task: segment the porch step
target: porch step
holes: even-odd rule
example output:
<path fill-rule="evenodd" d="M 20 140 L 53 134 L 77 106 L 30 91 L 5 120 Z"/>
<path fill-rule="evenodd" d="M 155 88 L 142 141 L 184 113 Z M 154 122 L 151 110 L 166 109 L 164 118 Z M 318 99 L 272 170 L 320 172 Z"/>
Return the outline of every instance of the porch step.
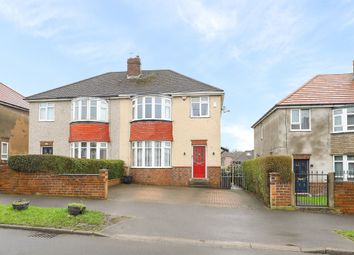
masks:
<path fill-rule="evenodd" d="M 190 179 L 189 184 L 190 187 L 201 188 L 209 188 L 211 187 L 209 181 L 209 179 Z"/>

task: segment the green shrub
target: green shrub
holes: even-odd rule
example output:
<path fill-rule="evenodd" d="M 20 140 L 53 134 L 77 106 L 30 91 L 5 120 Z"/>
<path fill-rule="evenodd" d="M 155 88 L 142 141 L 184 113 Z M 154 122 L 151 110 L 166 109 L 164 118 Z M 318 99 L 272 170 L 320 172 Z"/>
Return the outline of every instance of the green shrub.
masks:
<path fill-rule="evenodd" d="M 58 174 L 98 174 L 100 169 L 108 169 L 109 180 L 110 179 L 120 178 L 123 174 L 124 170 L 124 162 L 121 160 L 106 160 L 84 159 L 78 159 L 61 156 L 51 155 L 18 155 L 14 156 L 11 156 L 8 161 L 8 165 L 14 170 L 20 172 L 27 172 L 31 173 L 36 172 L 52 172 Z"/>
<path fill-rule="evenodd" d="M 279 173 L 281 182 L 286 183 L 291 182 L 292 170 L 292 161 L 290 156 L 266 156 L 243 162 L 243 169 L 245 181 L 245 189 L 255 193 L 262 198 L 268 206 L 270 202 L 269 193 L 270 193 L 269 174 L 271 172 L 275 172 Z"/>

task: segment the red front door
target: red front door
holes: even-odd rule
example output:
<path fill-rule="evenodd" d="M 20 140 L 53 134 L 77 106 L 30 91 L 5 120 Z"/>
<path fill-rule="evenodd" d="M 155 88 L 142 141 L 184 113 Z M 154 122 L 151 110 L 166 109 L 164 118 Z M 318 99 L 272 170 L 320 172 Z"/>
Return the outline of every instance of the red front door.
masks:
<path fill-rule="evenodd" d="M 193 146 L 193 178 L 204 178 L 206 177 L 205 173 L 206 167 L 206 162 L 205 157 L 206 159 L 205 150 L 205 146 Z"/>

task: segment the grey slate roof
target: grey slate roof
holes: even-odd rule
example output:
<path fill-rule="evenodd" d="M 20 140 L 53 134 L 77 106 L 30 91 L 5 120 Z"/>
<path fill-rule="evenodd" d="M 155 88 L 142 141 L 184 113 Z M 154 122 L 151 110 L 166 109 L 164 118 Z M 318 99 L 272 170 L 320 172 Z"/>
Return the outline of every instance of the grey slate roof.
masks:
<path fill-rule="evenodd" d="M 139 79 L 127 79 L 126 72 L 113 72 L 107 73 L 54 89 L 27 97 L 26 100 L 51 99 L 59 99 L 80 97 L 85 96 L 110 97 L 129 94 L 127 95 L 157 94 L 187 92 L 218 92 L 222 94 L 223 90 L 209 85 L 180 74 L 171 70 L 151 70 L 147 71 L 142 71 L 142 77 Z"/>

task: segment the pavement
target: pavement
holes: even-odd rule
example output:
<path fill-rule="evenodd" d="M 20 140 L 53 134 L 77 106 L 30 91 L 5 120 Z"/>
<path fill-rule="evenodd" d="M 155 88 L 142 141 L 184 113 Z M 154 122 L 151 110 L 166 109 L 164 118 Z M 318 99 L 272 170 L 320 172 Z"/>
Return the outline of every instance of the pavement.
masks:
<path fill-rule="evenodd" d="M 108 200 L 92 200 L 67 198 L 32 196 L 0 195 L 0 203 L 8 203 L 19 198 L 26 198 L 30 200 L 32 205 L 52 207 L 65 207 L 68 202 L 83 201 L 89 209 L 101 210 L 114 216 L 128 216 L 126 220 L 110 226 L 102 231 L 118 242 L 139 242 L 148 241 L 164 243 L 169 240 L 178 240 L 173 245 L 189 245 L 197 240 L 201 242 L 212 242 L 247 243 L 266 247 L 270 245 L 282 247 L 323 248 L 330 248 L 350 250 L 354 250 L 354 242 L 341 237 L 333 232 L 337 229 L 354 229 L 354 216 L 346 215 L 338 215 L 297 211 L 274 211 L 266 207 L 250 193 L 242 190 L 232 190 L 204 189 L 177 187 L 164 187 L 137 185 L 120 185 L 110 189 Z"/>

